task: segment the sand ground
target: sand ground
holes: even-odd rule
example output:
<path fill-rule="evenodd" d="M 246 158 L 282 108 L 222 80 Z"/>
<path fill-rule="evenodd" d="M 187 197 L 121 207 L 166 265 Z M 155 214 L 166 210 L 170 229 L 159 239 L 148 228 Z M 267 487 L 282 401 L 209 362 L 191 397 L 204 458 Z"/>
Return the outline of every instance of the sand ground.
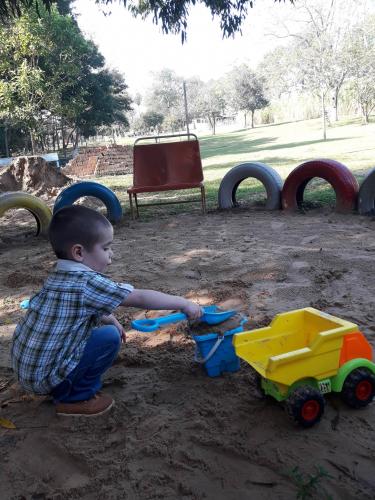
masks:
<path fill-rule="evenodd" d="M 143 312 L 131 309 L 117 311 L 128 332 L 128 341 L 105 378 L 104 389 L 116 398 L 116 406 L 109 414 L 92 419 L 57 418 L 51 401 L 21 393 L 10 370 L 9 349 L 13 329 L 20 316 L 19 302 L 38 289 L 55 261 L 47 241 L 32 236 L 32 217 L 16 212 L 3 217 L 0 241 L 0 415 L 16 424 L 16 430 L 0 429 L 1 456 L 0 479 L 1 499 L 210 499 L 221 500 L 310 498 L 375 499 L 375 404 L 359 411 L 347 408 L 337 395 L 327 396 L 325 413 L 320 424 L 309 430 L 297 429 L 288 419 L 281 405 L 270 399 L 260 399 L 255 388 L 252 369 L 243 363 L 239 372 L 210 379 L 194 361 L 194 341 L 178 327 L 151 334 L 140 334 L 130 329 L 130 319 L 144 316 Z M 189 214 L 166 216 L 133 222 L 126 218 L 115 229 L 115 259 L 108 273 L 115 279 L 131 283 L 137 287 L 153 288 L 199 300 L 201 304 L 217 304 L 238 309 L 249 317 L 250 327 L 266 326 L 277 312 L 311 306 L 357 323 L 374 346 L 375 340 L 374 219 L 321 211 L 292 215 L 251 210 L 235 212 L 213 212 L 204 217 L 192 210 Z"/>

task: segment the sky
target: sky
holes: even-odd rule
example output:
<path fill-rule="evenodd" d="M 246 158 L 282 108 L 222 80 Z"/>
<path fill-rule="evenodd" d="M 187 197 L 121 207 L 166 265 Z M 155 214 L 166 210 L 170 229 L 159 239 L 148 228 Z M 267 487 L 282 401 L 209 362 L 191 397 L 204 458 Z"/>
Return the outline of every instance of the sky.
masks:
<path fill-rule="evenodd" d="M 170 68 L 183 77 L 199 76 L 204 81 L 214 78 L 218 78 L 235 66 L 243 62 L 253 67 L 259 63 L 263 55 L 281 42 L 276 38 L 268 35 L 275 29 L 275 22 L 280 17 L 290 16 L 292 5 L 275 3 L 271 0 L 266 0 L 256 3 L 255 9 L 250 9 L 248 16 L 243 25 L 243 34 L 237 33 L 234 38 L 223 39 L 218 20 L 213 20 L 209 10 L 201 5 L 192 6 L 188 20 L 188 39 L 182 46 L 180 35 L 162 34 L 161 28 L 152 23 L 151 18 L 144 20 L 134 18 L 123 6 L 113 3 L 110 7 L 111 15 L 105 16 L 93 0 L 76 0 L 75 11 L 78 15 L 78 22 L 82 31 L 97 44 L 109 67 L 120 71 L 124 76 L 131 94 L 142 93 L 151 85 L 153 71 L 159 71 L 164 68 Z"/>

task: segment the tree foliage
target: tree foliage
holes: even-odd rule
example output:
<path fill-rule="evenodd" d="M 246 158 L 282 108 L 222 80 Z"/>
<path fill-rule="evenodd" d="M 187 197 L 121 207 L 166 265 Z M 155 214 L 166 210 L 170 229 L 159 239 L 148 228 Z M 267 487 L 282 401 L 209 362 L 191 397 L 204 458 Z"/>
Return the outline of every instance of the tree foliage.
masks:
<path fill-rule="evenodd" d="M 180 129 L 184 124 L 185 120 L 185 116 L 183 104 L 183 78 L 174 71 L 168 68 L 165 68 L 153 74 L 153 81 L 151 86 L 148 90 L 145 101 L 148 111 L 156 112 L 164 117 L 164 125 L 171 130 Z"/>
<path fill-rule="evenodd" d="M 201 3 L 209 9 L 213 17 L 218 17 L 220 21 L 220 26 L 224 37 L 232 36 L 237 32 L 241 31 L 241 26 L 249 11 L 254 6 L 254 0 L 148 0 L 120 0 L 124 7 L 131 11 L 134 16 L 146 17 L 151 16 L 155 24 L 160 24 L 164 33 L 181 33 L 182 43 L 186 39 L 189 9 L 196 4 Z M 0 18 L 4 23 L 11 18 L 21 16 L 32 4 L 38 13 L 42 4 L 49 11 L 54 3 L 65 1 L 63 0 L 0 0 Z M 106 5 L 111 4 L 114 0 L 97 0 L 97 3 L 101 3 Z M 288 1 L 288 0 L 273 0 L 277 3 Z M 289 0 L 293 4 L 295 0 Z"/>
<path fill-rule="evenodd" d="M 334 119 L 338 120 L 338 101 L 345 84 L 350 81 L 354 66 L 358 66 L 355 58 L 368 61 L 362 65 L 368 68 L 374 56 L 365 57 L 365 47 L 358 42 L 353 43 L 353 32 L 362 15 L 361 10 L 364 3 L 360 0 L 356 2 L 349 2 L 345 0 L 300 0 L 296 5 L 296 16 L 298 23 L 287 20 L 278 26 L 278 37 L 291 39 L 289 43 L 266 55 L 259 67 L 260 72 L 266 80 L 267 93 L 272 99 L 279 98 L 283 94 L 309 94 L 320 100 L 321 112 L 323 127 L 323 137 L 326 138 L 326 126 L 328 110 L 333 111 Z M 362 56 L 354 55 L 354 45 L 361 52 Z"/>
<path fill-rule="evenodd" d="M 33 152 L 36 138 L 54 129 L 53 134 L 61 136 L 64 149 L 73 136 L 77 142 L 79 135 L 88 135 L 94 131 L 97 126 L 114 123 L 127 124 L 125 113 L 130 107 L 130 100 L 127 94 L 127 87 L 121 75 L 104 67 L 105 62 L 94 43 L 85 39 L 81 33 L 75 21 L 69 16 L 61 16 L 54 6 L 49 13 L 42 11 L 38 15 L 32 10 L 5 26 L 0 27 L 0 118 L 7 127 L 23 127 L 29 131 Z"/>
<path fill-rule="evenodd" d="M 199 110 L 199 115 L 206 118 L 210 125 L 213 135 L 216 133 L 216 126 L 218 119 L 223 118 L 224 117 L 228 99 L 228 95 L 226 91 L 226 86 L 224 82 L 219 80 L 211 80 L 203 85 L 202 91 L 197 97 L 197 101 L 196 105 Z"/>
<path fill-rule="evenodd" d="M 254 128 L 254 115 L 255 111 L 268 106 L 269 102 L 265 95 L 263 79 L 255 74 L 256 73 L 245 64 L 236 67 L 230 74 L 232 103 L 235 110 L 244 112 L 245 120 L 244 126 L 247 126 L 246 116 L 249 111 L 251 114 L 251 127 Z"/>
<path fill-rule="evenodd" d="M 183 81 L 182 77 L 178 76 L 175 71 L 168 68 L 164 68 L 161 70 L 153 73 L 153 82 L 151 88 L 150 88 L 146 97 L 146 104 L 155 111 L 159 111 L 163 115 L 167 116 L 173 113 L 178 114 L 181 107 L 181 102 L 183 94 L 182 85 Z"/>
<path fill-rule="evenodd" d="M 160 128 L 164 120 L 164 115 L 155 111 L 148 111 L 143 114 L 142 117 L 143 124 L 147 131 L 148 130 L 155 131 L 159 134 Z"/>
<path fill-rule="evenodd" d="M 348 58 L 351 62 L 350 67 L 350 73 L 351 81 L 350 85 L 352 93 L 359 105 L 363 116 L 364 123 L 368 123 L 370 114 L 375 108 L 375 15 L 368 17 L 363 23 L 356 26 L 352 32 L 347 46 Z"/>

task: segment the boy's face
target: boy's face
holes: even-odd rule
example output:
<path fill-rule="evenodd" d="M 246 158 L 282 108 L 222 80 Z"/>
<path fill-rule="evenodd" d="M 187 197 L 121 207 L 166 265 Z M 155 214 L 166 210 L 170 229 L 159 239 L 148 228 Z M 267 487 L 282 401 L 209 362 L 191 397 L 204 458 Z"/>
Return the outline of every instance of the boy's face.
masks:
<path fill-rule="evenodd" d="M 108 265 L 111 264 L 113 253 L 111 246 L 113 239 L 113 230 L 112 226 L 102 226 L 99 231 L 99 236 L 98 243 L 95 244 L 89 252 L 86 248 L 82 248 L 82 257 L 83 257 L 81 262 L 85 265 L 98 272 L 104 272 Z"/>

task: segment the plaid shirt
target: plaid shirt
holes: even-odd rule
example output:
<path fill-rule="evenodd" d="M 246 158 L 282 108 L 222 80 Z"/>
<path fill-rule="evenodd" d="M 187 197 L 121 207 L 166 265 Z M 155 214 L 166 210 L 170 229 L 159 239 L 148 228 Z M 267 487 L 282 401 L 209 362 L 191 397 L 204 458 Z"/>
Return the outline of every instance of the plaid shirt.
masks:
<path fill-rule="evenodd" d="M 38 394 L 46 394 L 63 381 L 79 362 L 92 329 L 98 325 L 101 316 L 111 314 L 134 289 L 131 285 L 116 283 L 86 266 L 73 261 L 59 260 L 54 271 L 47 279 L 41 291 L 31 298 L 28 311 L 16 328 L 13 338 L 11 353 L 13 368 L 21 384 L 25 389 Z"/>

